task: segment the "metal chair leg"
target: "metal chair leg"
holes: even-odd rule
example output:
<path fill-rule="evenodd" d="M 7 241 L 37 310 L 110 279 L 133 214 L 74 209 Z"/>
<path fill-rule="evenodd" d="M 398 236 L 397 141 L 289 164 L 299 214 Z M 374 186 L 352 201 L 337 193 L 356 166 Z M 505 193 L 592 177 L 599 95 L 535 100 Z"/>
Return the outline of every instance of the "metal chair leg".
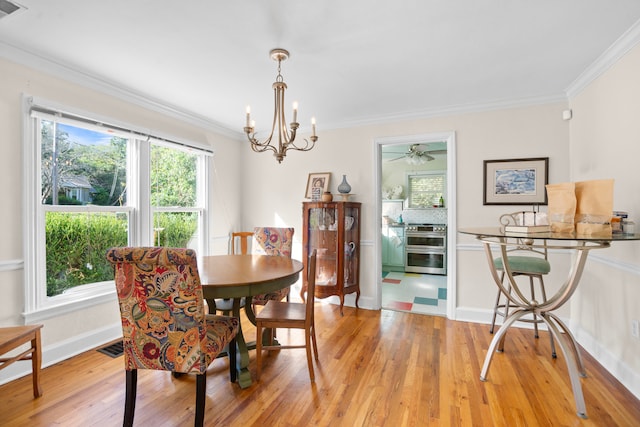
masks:
<path fill-rule="evenodd" d="M 537 316 L 534 312 L 533 314 L 534 336 L 536 339 L 539 338 L 538 324 L 538 320 Z M 535 290 L 533 278 L 535 276 L 529 275 L 530 286 L 531 300 L 535 300 Z"/>
<path fill-rule="evenodd" d="M 557 358 L 557 354 L 554 341 L 553 336 L 549 330 L 550 344 L 550 345 L 552 353 L 552 358 Z M 541 291 L 544 303 L 545 302 L 547 301 L 545 286 L 544 283 L 542 276 L 539 277 L 540 281 Z"/>

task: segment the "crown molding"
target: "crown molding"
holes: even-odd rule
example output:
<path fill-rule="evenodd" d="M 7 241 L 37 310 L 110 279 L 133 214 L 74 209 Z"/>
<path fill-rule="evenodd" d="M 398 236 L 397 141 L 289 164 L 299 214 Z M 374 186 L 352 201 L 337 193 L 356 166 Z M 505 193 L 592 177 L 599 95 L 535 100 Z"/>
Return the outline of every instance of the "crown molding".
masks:
<path fill-rule="evenodd" d="M 565 91 L 569 99 L 576 96 L 590 84 L 610 68 L 640 42 L 640 20 L 633 25 L 590 65 Z"/>
<path fill-rule="evenodd" d="M 197 114 L 175 107 L 141 94 L 132 89 L 123 87 L 107 80 L 96 77 L 86 72 L 75 69 L 54 60 L 43 55 L 28 51 L 13 45 L 0 41 L 0 57 L 72 83 L 91 89 L 130 103 L 168 116 L 187 123 L 230 138 L 240 140 L 243 136 L 241 132 L 233 131 L 217 122 Z"/>
<path fill-rule="evenodd" d="M 324 124 L 323 128 L 329 128 L 334 129 L 373 125 L 378 125 L 410 120 L 414 120 L 457 115 L 515 108 L 525 107 L 555 103 L 566 103 L 568 100 L 566 93 L 561 93 L 543 96 L 497 100 L 483 103 L 453 105 L 435 108 L 401 112 L 395 114 L 363 118 L 359 120 L 353 120 L 346 122 Z"/>

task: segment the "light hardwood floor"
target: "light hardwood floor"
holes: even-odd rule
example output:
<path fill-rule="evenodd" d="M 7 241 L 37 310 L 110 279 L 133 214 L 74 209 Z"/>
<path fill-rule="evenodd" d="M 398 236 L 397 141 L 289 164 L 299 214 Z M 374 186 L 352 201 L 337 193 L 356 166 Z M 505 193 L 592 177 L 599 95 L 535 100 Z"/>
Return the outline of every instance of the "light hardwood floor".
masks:
<path fill-rule="evenodd" d="M 640 402 L 585 352 L 584 356 L 588 377 L 582 380 L 589 420 L 578 419 L 563 356 L 554 361 L 550 356 L 548 335 L 543 331 L 537 341 L 529 329 L 514 329 L 507 334 L 505 353 L 494 356 L 487 383 L 479 380 L 480 369 L 491 338 L 487 325 L 450 321 L 445 318 L 401 312 L 358 310 L 346 306 L 342 318 L 337 306 L 319 303 L 316 308 L 320 360 L 316 368 L 316 384 L 309 382 L 304 350 L 283 350 L 265 356 L 261 381 L 244 390 L 228 381 L 228 361 L 220 358 L 211 365 L 208 375 L 205 425 L 212 426 L 574 426 L 640 426 Z M 42 374 L 43 397 L 33 400 L 30 377 L 25 377 L 0 387 L 0 426 L 117 426 L 122 424 L 125 380 L 122 357 L 112 358 L 95 351 L 90 351 L 44 370 Z M 195 392 L 195 378 L 191 375 L 176 379 L 166 372 L 139 371 L 135 426 L 193 426 Z M 281 342 L 302 337 L 283 330 L 277 334 Z M 244 318 L 243 325 L 249 339 L 255 337 L 255 329 Z M 255 375 L 255 353 L 251 351 L 252 369 Z"/>

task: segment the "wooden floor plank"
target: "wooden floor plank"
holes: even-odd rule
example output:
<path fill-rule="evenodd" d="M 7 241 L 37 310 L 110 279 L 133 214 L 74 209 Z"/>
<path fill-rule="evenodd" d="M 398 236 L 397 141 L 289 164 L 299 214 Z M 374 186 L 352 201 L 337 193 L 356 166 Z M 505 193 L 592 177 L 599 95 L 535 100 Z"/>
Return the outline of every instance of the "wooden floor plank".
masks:
<path fill-rule="evenodd" d="M 304 349 L 265 353 L 262 380 L 243 390 L 228 381 L 228 363 L 226 359 L 217 359 L 208 370 L 205 424 L 219 426 L 462 426 L 640 426 L 640 402 L 591 357 L 583 351 L 588 377 L 582 380 L 589 420 L 577 417 L 564 357 L 551 358 L 548 336 L 543 330 L 535 340 L 530 329 L 513 329 L 508 334 L 504 353 L 495 354 L 486 383 L 478 378 L 491 338 L 487 325 L 451 321 L 441 317 L 398 312 L 358 310 L 346 306 L 342 317 L 337 306 L 317 303 L 316 312 L 320 361 L 316 365 L 316 382 L 310 384 Z M 43 396 L 34 400 L 30 375 L 0 387 L 0 423 L 4 426 L 83 426 L 87 425 L 118 426 L 122 424 L 124 404 L 124 374 L 122 357 L 112 358 L 96 351 L 91 351 L 42 370 Z M 187 426 L 193 424 L 195 400 L 195 376 L 176 378 L 164 372 L 140 371 L 135 419 L 136 426 Z M 283 343 L 302 339 L 301 334 L 278 331 L 278 339 Z M 255 339 L 255 328 L 243 318 L 243 328 L 249 340 Z M 250 368 L 255 377 L 255 354 L 252 350 Z"/>

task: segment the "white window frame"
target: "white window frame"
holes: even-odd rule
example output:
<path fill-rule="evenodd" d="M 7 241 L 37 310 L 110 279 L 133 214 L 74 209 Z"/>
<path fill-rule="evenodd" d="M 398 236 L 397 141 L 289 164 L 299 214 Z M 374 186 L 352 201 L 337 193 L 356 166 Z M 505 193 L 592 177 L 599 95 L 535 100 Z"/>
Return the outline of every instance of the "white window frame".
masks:
<path fill-rule="evenodd" d="M 148 136 L 129 125 L 118 125 L 117 134 L 129 139 L 127 173 L 127 206 L 116 207 L 87 205 L 83 206 L 67 206 L 45 205 L 41 203 L 41 136 L 39 122 L 40 118 L 32 118 L 32 107 L 61 111 L 81 117 L 95 117 L 91 113 L 74 111 L 42 99 L 23 96 L 23 120 L 24 186 L 23 209 L 25 214 L 24 229 L 24 279 L 25 303 L 23 315 L 26 323 L 36 322 L 103 303 L 117 300 L 113 280 L 79 286 L 54 297 L 47 296 L 46 282 L 45 229 L 45 212 L 57 211 L 87 213 L 102 212 L 122 212 L 128 214 L 129 228 L 129 245 L 153 245 L 153 212 L 199 212 L 199 233 L 197 253 L 205 255 L 208 251 L 208 226 L 209 198 L 206 190 L 211 164 L 212 152 L 187 143 L 173 143 L 161 138 Z M 150 148 L 153 143 L 199 153 L 197 169 L 197 207 L 177 208 L 155 207 L 150 206 Z M 70 121 L 72 125 L 90 127 L 87 123 Z M 96 122 L 111 123 L 116 121 L 96 118 Z M 132 129 L 128 133 L 122 129 Z"/>

